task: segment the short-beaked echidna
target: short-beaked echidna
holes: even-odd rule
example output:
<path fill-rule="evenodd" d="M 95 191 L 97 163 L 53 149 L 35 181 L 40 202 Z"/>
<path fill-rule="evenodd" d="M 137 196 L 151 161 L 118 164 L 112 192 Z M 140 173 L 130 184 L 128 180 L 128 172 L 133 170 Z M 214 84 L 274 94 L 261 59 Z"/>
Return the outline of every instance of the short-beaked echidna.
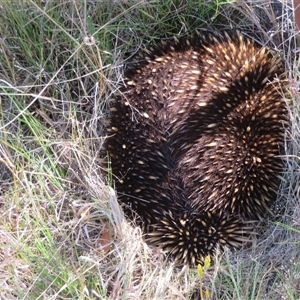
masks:
<path fill-rule="evenodd" d="M 151 48 L 142 51 L 127 65 L 125 83 L 114 100 L 111 109 L 111 121 L 106 142 L 106 148 L 111 159 L 116 188 L 119 200 L 127 216 L 138 221 L 147 234 L 146 239 L 168 251 L 178 263 L 193 264 L 201 262 L 206 255 L 213 253 L 217 246 L 238 246 L 252 230 L 248 222 L 262 218 L 276 196 L 279 184 L 278 177 L 284 165 L 279 155 L 283 153 L 284 130 L 287 112 L 278 77 L 282 76 L 281 59 L 273 57 L 267 49 L 259 46 L 238 32 L 231 35 L 202 32 L 192 36 L 163 41 Z"/>

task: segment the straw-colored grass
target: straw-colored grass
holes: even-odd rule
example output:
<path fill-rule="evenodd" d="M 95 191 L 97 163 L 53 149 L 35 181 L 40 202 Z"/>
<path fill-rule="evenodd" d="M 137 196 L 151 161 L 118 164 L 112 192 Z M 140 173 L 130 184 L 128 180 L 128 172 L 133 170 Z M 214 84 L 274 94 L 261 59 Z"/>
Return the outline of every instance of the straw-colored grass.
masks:
<path fill-rule="evenodd" d="M 271 5 L 271 1 L 123 1 L 61 0 L 55 1 L 1 1 L 0 6 L 0 254 L 0 299 L 198 299 L 202 297 L 210 299 L 300 299 L 300 186 L 299 69 L 299 56 L 298 43 L 289 4 Z M 187 268 L 179 270 L 165 260 L 160 250 L 149 247 L 143 241 L 140 230 L 127 223 L 118 205 L 111 176 L 106 177 L 102 169 L 108 161 L 101 149 L 104 138 L 104 129 L 109 119 L 108 106 L 121 81 L 125 63 L 138 50 L 162 38 L 191 33 L 197 28 L 211 28 L 218 30 L 237 28 L 261 44 L 272 48 L 284 57 L 289 78 L 289 103 L 291 126 L 286 135 L 286 167 L 275 207 L 275 216 L 252 243 L 239 250 L 216 254 L 213 264 L 200 279 L 197 270 Z M 100 240 L 109 233 L 110 238 L 105 241 Z M 204 291 L 199 293 L 200 280 Z"/>

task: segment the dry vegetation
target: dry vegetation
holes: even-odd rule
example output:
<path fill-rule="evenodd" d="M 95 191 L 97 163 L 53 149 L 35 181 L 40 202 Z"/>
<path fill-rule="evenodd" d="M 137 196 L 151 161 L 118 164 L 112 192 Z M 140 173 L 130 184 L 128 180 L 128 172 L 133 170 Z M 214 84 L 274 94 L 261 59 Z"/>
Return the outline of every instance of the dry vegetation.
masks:
<path fill-rule="evenodd" d="M 190 33 L 196 28 L 213 28 L 217 30 L 237 28 L 263 45 L 269 46 L 285 58 L 289 81 L 291 127 L 286 133 L 286 168 L 274 210 L 276 215 L 261 230 L 261 235 L 243 249 L 217 254 L 214 265 L 203 275 L 202 285 L 210 299 L 300 299 L 300 189 L 299 152 L 300 148 L 299 95 L 299 49 L 289 4 L 280 5 L 279 1 L 239 1 L 228 3 L 216 1 L 149 1 L 36 0 L 32 1 L 0 1 L 0 214 L 0 299 L 200 299 L 198 270 L 178 270 L 166 262 L 161 252 L 148 247 L 142 240 L 140 230 L 127 224 L 117 203 L 111 178 L 106 178 L 101 167 L 107 161 L 101 147 L 104 138 L 103 129 L 107 122 L 109 102 L 122 79 L 124 61 L 141 47 L 162 38 Z M 100 238 L 107 237 L 108 230 L 112 238 L 109 245 Z"/>

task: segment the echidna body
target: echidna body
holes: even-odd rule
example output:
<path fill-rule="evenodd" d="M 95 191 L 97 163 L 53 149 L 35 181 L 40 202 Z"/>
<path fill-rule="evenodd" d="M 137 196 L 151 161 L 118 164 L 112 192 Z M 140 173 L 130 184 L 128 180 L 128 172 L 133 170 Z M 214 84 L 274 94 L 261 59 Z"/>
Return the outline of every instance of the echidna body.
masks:
<path fill-rule="evenodd" d="M 277 78 L 282 75 L 280 60 L 272 57 L 270 52 L 237 33 L 232 36 L 198 32 L 195 36 L 182 38 L 160 43 L 152 48 L 142 51 L 127 67 L 125 84 L 116 98 L 111 109 L 112 115 L 106 147 L 111 159 L 119 200 L 128 216 L 137 219 L 148 234 L 147 239 L 170 253 L 178 262 L 190 264 L 198 263 L 208 254 L 212 254 L 217 246 L 238 246 L 252 230 L 248 222 L 262 218 L 275 198 L 279 183 L 278 177 L 284 165 L 280 156 L 283 150 L 284 126 L 286 119 L 286 106 Z"/>

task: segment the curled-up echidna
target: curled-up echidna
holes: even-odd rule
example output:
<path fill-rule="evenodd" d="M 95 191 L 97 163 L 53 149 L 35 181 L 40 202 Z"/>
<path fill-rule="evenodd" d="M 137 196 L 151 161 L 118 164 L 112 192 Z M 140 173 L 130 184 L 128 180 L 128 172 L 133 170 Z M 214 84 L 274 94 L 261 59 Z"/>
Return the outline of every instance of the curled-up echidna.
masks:
<path fill-rule="evenodd" d="M 280 58 L 274 58 L 266 48 L 262 48 L 239 33 L 221 35 L 204 32 L 191 36 L 164 41 L 149 49 L 141 51 L 127 67 L 125 83 L 114 100 L 111 109 L 111 121 L 106 142 L 106 148 L 111 159 L 116 188 L 119 200 L 127 216 L 137 221 L 145 231 L 147 240 L 169 252 L 178 263 L 191 264 L 199 263 L 208 254 L 212 254 L 217 246 L 239 246 L 253 230 L 249 223 L 263 217 L 276 197 L 283 163 L 279 155 L 283 153 L 284 125 L 287 119 L 286 104 L 280 88 L 279 79 L 283 77 Z"/>

